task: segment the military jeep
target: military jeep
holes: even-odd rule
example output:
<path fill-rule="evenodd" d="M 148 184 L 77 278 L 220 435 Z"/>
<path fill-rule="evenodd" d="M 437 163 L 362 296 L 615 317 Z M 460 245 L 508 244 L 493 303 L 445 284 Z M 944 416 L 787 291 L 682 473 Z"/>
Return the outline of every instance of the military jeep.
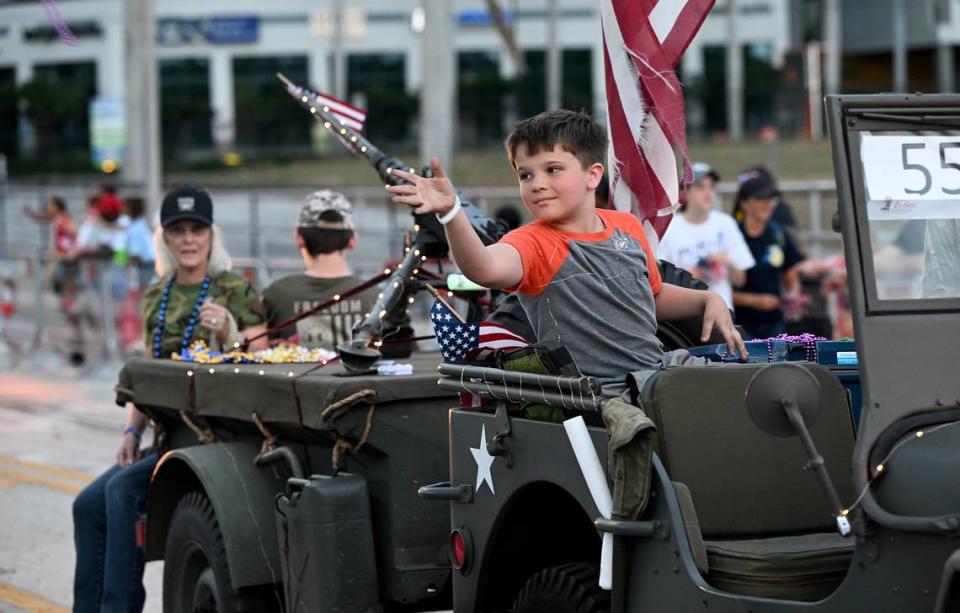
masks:
<path fill-rule="evenodd" d="M 444 365 L 441 386 L 487 398 L 497 410 L 455 409 L 449 420 L 450 480 L 421 489 L 422 498 L 450 501 L 453 604 L 456 613 L 486 611 L 599 613 L 608 611 L 663 612 L 704 610 L 748 612 L 815 611 L 960 611 L 960 502 L 954 480 L 960 473 L 960 383 L 955 366 L 960 345 L 960 278 L 960 232 L 960 97 L 932 95 L 833 96 L 827 102 L 839 199 L 836 227 L 843 235 L 851 306 L 855 324 L 862 406 L 852 408 L 849 394 L 833 371 L 817 363 L 729 364 L 665 369 L 648 380 L 636 399 L 655 426 L 646 505 L 636 516 L 609 516 L 609 502 L 595 492 L 613 484 L 615 497 L 620 473 L 597 478 L 575 452 L 565 425 L 525 419 L 517 410 L 531 401 L 561 408 L 569 418 L 592 417 L 595 424 L 609 402 L 593 394 L 594 384 L 585 378 L 540 376 L 467 366 Z M 926 235 L 912 271 L 891 251 L 907 224 L 920 224 Z M 610 432 L 601 425 L 585 428 L 599 466 L 609 465 Z M 612 562 L 602 561 L 603 539 L 612 540 Z"/>

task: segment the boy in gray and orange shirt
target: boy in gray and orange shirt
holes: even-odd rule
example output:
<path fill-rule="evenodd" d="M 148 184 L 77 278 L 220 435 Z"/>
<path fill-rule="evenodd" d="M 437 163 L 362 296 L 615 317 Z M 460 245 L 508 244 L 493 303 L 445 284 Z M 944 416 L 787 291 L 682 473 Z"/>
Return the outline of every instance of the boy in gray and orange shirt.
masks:
<path fill-rule="evenodd" d="M 442 224 L 455 261 L 469 279 L 486 287 L 516 292 L 539 341 L 564 344 L 583 373 L 600 379 L 613 395 L 623 393 L 627 374 L 652 372 L 677 359 L 664 353 L 656 335 L 657 321 L 703 316 L 703 341 L 717 328 L 733 353 L 747 354 L 724 301 L 715 294 L 662 283 L 653 254 L 640 221 L 630 213 L 596 209 L 594 192 L 605 170 L 602 163 L 607 150 L 606 132 L 586 114 L 569 111 L 549 111 L 517 123 L 506 142 L 507 156 L 518 178 L 522 200 L 535 220 L 507 234 L 500 242 L 485 247 L 462 212 L 453 187 L 436 158 L 432 161 L 434 178 L 426 178 L 404 171 L 393 171 L 409 183 L 388 187 L 394 201 L 414 207 L 417 213 L 435 213 Z"/>

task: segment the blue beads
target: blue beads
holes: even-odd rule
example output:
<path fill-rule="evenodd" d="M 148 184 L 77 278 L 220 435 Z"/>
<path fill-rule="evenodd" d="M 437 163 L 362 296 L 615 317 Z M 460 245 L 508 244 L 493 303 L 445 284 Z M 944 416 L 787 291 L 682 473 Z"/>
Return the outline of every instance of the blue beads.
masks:
<path fill-rule="evenodd" d="M 170 294 L 175 280 L 171 278 L 167 283 L 162 293 L 159 304 L 160 308 L 157 318 L 157 325 L 154 332 L 153 343 L 153 354 L 155 358 L 161 358 L 161 346 Z M 208 274 L 202 282 L 200 290 L 184 332 L 180 345 L 182 349 L 186 349 L 189 345 L 199 314 L 200 309 L 207 296 L 212 279 Z"/>

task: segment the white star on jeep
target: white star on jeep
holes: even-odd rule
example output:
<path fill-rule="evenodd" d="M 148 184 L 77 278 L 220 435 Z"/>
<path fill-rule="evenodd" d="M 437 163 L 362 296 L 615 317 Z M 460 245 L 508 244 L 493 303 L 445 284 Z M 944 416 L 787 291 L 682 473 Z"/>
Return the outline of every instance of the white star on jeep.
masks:
<path fill-rule="evenodd" d="M 485 432 L 485 425 L 482 426 L 479 448 L 470 448 L 470 451 L 474 458 L 477 464 L 477 474 L 475 488 L 478 493 L 482 483 L 486 482 L 491 492 L 495 495 L 491 471 L 491 466 L 496 456 L 492 456 L 488 453 Z"/>

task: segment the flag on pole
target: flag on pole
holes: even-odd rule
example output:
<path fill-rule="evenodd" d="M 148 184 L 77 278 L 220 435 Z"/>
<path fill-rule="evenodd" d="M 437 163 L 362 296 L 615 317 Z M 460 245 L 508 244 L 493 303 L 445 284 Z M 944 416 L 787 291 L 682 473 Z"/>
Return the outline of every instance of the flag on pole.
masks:
<path fill-rule="evenodd" d="M 367 112 L 344 101 L 328 95 L 317 92 L 314 95 L 317 101 L 346 126 L 356 131 L 362 131 Z"/>
<path fill-rule="evenodd" d="M 680 182 L 676 152 L 682 155 L 685 183 L 693 179 L 686 149 L 683 91 L 673 70 L 714 4 L 714 0 L 600 0 L 604 50 L 609 139 L 608 168 L 612 204 L 616 209 L 632 212 L 643 221 L 652 246 L 656 246 L 667 227 L 680 198 Z"/>
<path fill-rule="evenodd" d="M 466 323 L 443 301 L 437 298 L 431 309 L 430 315 L 443 358 L 448 362 L 490 360 L 498 350 L 509 350 L 521 348 L 529 344 L 525 339 L 496 323 L 486 321 Z"/>

